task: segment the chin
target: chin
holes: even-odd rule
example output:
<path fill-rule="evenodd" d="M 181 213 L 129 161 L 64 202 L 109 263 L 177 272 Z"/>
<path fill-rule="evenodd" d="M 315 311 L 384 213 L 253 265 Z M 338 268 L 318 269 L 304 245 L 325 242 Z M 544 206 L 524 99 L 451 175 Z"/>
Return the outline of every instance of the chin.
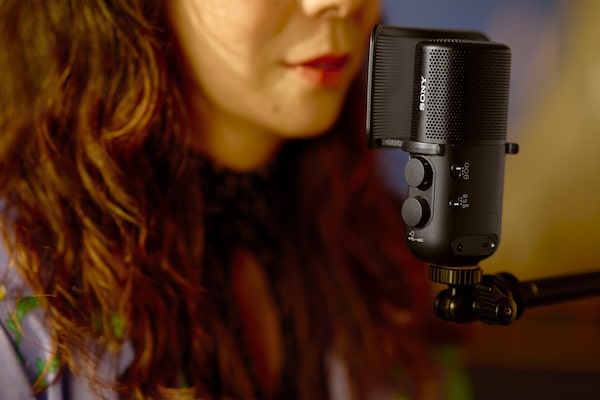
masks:
<path fill-rule="evenodd" d="M 280 130 L 280 134 L 283 138 L 290 139 L 304 139 L 313 138 L 325 134 L 331 130 L 335 124 L 336 120 L 335 120 L 325 124 L 312 124 L 305 126 L 297 126 L 291 127 L 287 130 Z"/>
<path fill-rule="evenodd" d="M 322 135 L 328 132 L 334 127 L 338 120 L 341 112 L 341 106 L 339 108 L 326 113 L 321 110 L 314 112 L 309 111 L 302 113 L 298 113 L 293 117 L 287 118 L 275 127 L 280 131 L 281 136 L 290 139 L 296 138 L 300 139 L 305 138 L 310 138 Z"/>

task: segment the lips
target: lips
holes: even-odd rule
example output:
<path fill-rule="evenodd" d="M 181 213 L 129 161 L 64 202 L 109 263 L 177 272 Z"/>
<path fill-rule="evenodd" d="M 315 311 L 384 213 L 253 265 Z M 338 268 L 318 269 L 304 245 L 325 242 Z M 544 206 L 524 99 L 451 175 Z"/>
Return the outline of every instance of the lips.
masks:
<path fill-rule="evenodd" d="M 328 70 L 342 69 L 346 65 L 349 60 L 349 55 L 328 55 L 320 57 L 305 62 L 299 65 L 307 67 L 319 69 Z"/>
<path fill-rule="evenodd" d="M 342 55 L 326 55 L 298 63 L 290 65 L 291 69 L 310 82 L 319 86 L 330 88 L 338 86 L 341 82 L 345 71 L 349 63 L 350 59 L 349 55 L 344 54 Z"/>

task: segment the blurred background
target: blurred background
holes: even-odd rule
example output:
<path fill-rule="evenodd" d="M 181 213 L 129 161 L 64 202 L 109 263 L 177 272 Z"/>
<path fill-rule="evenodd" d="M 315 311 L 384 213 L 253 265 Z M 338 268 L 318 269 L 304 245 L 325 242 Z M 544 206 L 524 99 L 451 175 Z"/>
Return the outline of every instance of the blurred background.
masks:
<path fill-rule="evenodd" d="M 501 245 L 497 253 L 480 264 L 485 273 L 510 272 L 522 281 L 589 271 L 600 271 L 600 241 L 596 235 L 600 230 L 600 133 L 600 52 L 597 44 L 600 37 L 600 0 L 384 0 L 384 23 L 397 26 L 479 30 L 487 34 L 491 40 L 511 46 L 513 56 L 508 141 L 520 143 L 520 154 L 507 157 Z M 463 354 L 476 399 L 600 399 L 600 296 L 551 306 L 526 309 L 522 318 L 508 327 L 492 326 L 474 322 L 472 338 Z M 393 187 L 399 191 L 405 191 L 401 173 L 406 153 L 387 150 L 382 163 Z"/>

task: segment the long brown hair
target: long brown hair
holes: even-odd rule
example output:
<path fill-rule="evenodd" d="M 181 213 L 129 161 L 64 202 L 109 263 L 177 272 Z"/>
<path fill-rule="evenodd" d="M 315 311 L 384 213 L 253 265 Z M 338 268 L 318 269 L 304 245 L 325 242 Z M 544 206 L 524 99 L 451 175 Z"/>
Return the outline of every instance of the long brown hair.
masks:
<path fill-rule="evenodd" d="M 157 396 L 157 385 L 172 386 L 182 370 L 200 397 L 253 397 L 261 394 L 245 361 L 247 355 L 235 329 L 237 314 L 223 309 L 233 302 L 230 289 L 224 290 L 218 303 L 214 301 L 215 282 L 225 288 L 231 283 L 219 280 L 225 275 L 203 264 L 206 255 L 204 197 L 197 158 L 187 153 L 182 126 L 185 112 L 183 91 L 169 62 L 173 46 L 160 1 L 125 0 L 41 1 L 1 0 L 0 5 L 0 71 L 0 194 L 3 200 L 3 226 L 6 239 L 28 284 L 42 299 L 59 357 L 71 368 L 85 374 L 75 360 L 83 353 L 95 358 L 107 350 L 117 353 L 126 339 L 133 345 L 135 358 L 115 388 L 128 396 Z M 273 175 L 281 194 L 281 225 L 285 234 L 272 289 L 286 305 L 292 343 L 281 388 L 301 397 L 327 397 L 323 355 L 332 350 L 346 363 L 357 394 L 362 396 L 384 379 L 394 363 L 402 364 L 418 387 L 428 379 L 426 318 L 429 300 L 422 266 L 411 258 L 404 246 L 398 206 L 375 173 L 374 154 L 366 150 L 363 137 L 364 86 L 357 82 L 338 125 L 330 132 L 315 139 L 290 142 L 279 153 Z"/>

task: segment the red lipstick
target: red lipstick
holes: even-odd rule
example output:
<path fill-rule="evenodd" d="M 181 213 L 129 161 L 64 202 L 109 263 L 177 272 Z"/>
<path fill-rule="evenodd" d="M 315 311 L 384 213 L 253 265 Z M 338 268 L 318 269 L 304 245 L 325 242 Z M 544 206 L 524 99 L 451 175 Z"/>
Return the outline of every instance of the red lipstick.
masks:
<path fill-rule="evenodd" d="M 339 85 L 342 79 L 345 68 L 348 64 L 350 57 L 349 55 L 326 55 L 289 66 L 297 73 L 312 83 L 324 87 L 335 87 Z"/>

